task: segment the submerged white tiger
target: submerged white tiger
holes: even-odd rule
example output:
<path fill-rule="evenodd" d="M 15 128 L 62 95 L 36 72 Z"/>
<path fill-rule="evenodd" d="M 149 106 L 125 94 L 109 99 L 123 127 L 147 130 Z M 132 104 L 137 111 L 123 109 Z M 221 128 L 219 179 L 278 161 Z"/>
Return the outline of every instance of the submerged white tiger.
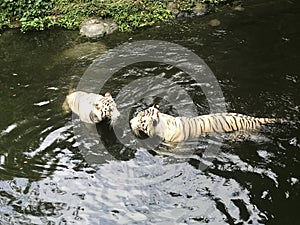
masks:
<path fill-rule="evenodd" d="M 161 138 L 166 142 L 179 142 L 208 133 L 218 133 L 238 131 L 256 130 L 260 128 L 262 124 L 279 122 L 283 122 L 283 119 L 269 118 L 258 118 L 236 113 L 220 113 L 204 115 L 189 118 L 187 117 L 176 117 L 159 112 L 158 106 L 153 106 L 140 112 L 133 118 L 130 121 L 131 128 L 138 137 L 141 131 L 150 137 L 157 136 Z"/>
<path fill-rule="evenodd" d="M 75 91 L 67 96 L 63 104 L 63 109 L 67 112 L 72 111 L 79 116 L 80 120 L 86 123 L 98 123 L 106 119 L 110 119 L 111 123 L 115 123 L 120 114 L 118 110 L 115 102 L 110 93 L 108 92 L 103 96 L 99 94 L 92 93 L 88 93 L 81 91 Z"/>

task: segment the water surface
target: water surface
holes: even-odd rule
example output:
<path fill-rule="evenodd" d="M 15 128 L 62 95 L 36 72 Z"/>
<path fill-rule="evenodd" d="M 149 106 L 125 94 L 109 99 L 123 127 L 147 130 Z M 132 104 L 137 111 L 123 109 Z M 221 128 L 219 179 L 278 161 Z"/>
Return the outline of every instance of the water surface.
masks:
<path fill-rule="evenodd" d="M 299 114 L 300 96 L 299 92 L 300 30 L 300 4 L 296 1 L 251 0 L 244 3 L 244 11 L 235 11 L 231 6 L 225 6 L 204 17 L 180 18 L 173 22 L 129 34 L 115 33 L 96 42 L 88 42 L 78 36 L 77 32 L 58 30 L 21 34 L 17 31 L 8 31 L 1 34 L 0 39 L 0 216 L 1 224 L 197 224 L 296 224 L 299 205 L 299 169 L 300 133 Z M 73 128 L 82 124 L 62 112 L 61 105 L 67 92 L 76 86 L 84 72 L 96 57 L 126 42 L 154 39 L 176 43 L 188 48 L 201 57 L 210 66 L 221 86 L 226 102 L 227 110 L 255 116 L 280 117 L 290 120 L 288 124 L 271 126 L 246 139 L 221 142 L 213 138 L 204 138 L 196 148 L 178 153 L 170 153 L 127 148 L 114 139 L 112 130 L 105 126 L 98 126 L 104 146 L 92 137 L 85 143 L 74 136 Z M 173 79 L 175 83 L 182 86 L 193 99 L 199 114 L 209 113 L 209 109 L 205 96 L 201 89 L 201 85 L 197 85 L 178 69 L 168 65 L 146 62 L 127 67 L 115 74 L 103 88 L 103 93 L 109 89 L 115 97 L 128 82 L 146 76 L 160 76 Z M 132 114 L 150 105 L 155 101 L 161 101 L 162 112 L 177 114 L 168 102 L 150 97 L 144 101 L 133 103 L 124 95 L 122 109 L 126 104 L 132 106 Z M 98 147 L 97 166 L 89 164 L 78 146 L 85 147 L 87 152 Z M 221 152 L 212 159 L 204 155 L 207 144 L 221 146 Z M 211 19 L 219 19 L 221 24 L 215 28 L 209 25 Z M 199 169 L 202 164 L 209 166 L 205 171 Z M 142 91 L 137 87 L 132 94 Z M 131 130 L 125 130 L 125 136 Z"/>

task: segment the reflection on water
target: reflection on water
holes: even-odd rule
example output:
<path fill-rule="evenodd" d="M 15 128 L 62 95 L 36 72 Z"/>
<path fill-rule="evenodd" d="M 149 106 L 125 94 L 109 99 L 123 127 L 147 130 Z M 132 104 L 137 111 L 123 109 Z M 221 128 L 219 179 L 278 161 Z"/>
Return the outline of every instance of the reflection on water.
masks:
<path fill-rule="evenodd" d="M 300 149 L 299 112 L 299 36 L 299 3 L 291 1 L 252 0 L 244 4 L 245 11 L 234 11 L 228 6 L 206 17 L 192 18 L 182 18 L 175 22 L 132 34 L 116 34 L 106 37 L 100 42 L 89 43 L 77 37 L 77 32 L 52 30 L 41 33 L 20 34 L 15 31 L 4 32 L 0 37 L 0 218 L 1 224 L 216 224 L 296 224 L 299 204 L 299 153 Z M 266 127 L 263 131 L 243 139 L 221 141 L 216 137 L 203 137 L 196 145 L 192 142 L 173 148 L 162 146 L 156 150 L 132 149 L 119 142 L 114 135 L 114 130 L 106 124 L 98 125 L 97 129 L 102 138 L 90 137 L 83 140 L 75 136 L 73 129 L 84 125 L 77 119 L 73 120 L 62 112 L 61 105 L 67 92 L 75 86 L 93 58 L 129 40 L 159 39 L 174 42 L 187 47 L 203 58 L 213 70 L 220 84 L 226 99 L 228 111 L 235 111 L 255 116 L 281 117 L 290 120 L 287 124 Z M 103 93 L 109 89 L 115 97 L 125 84 L 144 76 L 160 76 L 171 79 L 187 91 L 194 101 L 200 114 L 209 112 L 207 101 L 201 89 L 202 85 L 188 79 L 183 72 L 171 66 L 152 63 L 139 63 L 125 68 L 113 76 L 104 87 Z M 173 115 L 177 113 L 169 102 L 151 96 L 135 103 L 126 95 L 122 100 L 121 109 L 131 105 L 131 115 L 159 100 L 162 110 Z M 222 147 L 218 156 L 206 154 L 207 145 Z M 212 28 L 208 22 L 213 19 L 220 19 L 221 25 Z M 97 160 L 97 165 L 87 164 L 86 154 Z M 129 135 L 130 129 L 124 128 L 122 135 Z M 141 91 L 137 86 L 130 95 Z M 208 166 L 207 171 L 200 170 L 204 166 Z M 86 152 L 79 151 L 83 145 Z M 186 108 L 183 100 L 181 108 Z M 149 89 L 156 89 L 149 84 Z"/>

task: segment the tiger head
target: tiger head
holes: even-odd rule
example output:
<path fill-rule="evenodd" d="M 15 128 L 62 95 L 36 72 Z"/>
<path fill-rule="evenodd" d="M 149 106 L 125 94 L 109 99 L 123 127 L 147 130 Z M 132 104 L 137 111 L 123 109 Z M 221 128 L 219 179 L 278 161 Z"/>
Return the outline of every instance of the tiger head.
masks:
<path fill-rule="evenodd" d="M 135 135 L 140 136 L 140 131 L 144 133 L 150 137 L 153 137 L 156 133 L 157 135 L 156 131 L 159 124 L 160 118 L 159 116 L 160 112 L 158 109 L 158 105 L 154 105 L 156 106 L 149 107 L 149 108 L 138 113 L 135 117 L 130 120 L 130 124 L 132 129 L 135 134 Z"/>
<path fill-rule="evenodd" d="M 99 96 L 95 101 L 93 104 L 93 106 L 92 110 L 90 114 L 90 119 L 94 122 L 99 122 L 106 118 L 110 119 L 112 124 L 115 123 L 120 114 L 117 108 L 116 104 L 114 100 L 109 92 L 107 92 L 104 96 L 100 95 Z"/>

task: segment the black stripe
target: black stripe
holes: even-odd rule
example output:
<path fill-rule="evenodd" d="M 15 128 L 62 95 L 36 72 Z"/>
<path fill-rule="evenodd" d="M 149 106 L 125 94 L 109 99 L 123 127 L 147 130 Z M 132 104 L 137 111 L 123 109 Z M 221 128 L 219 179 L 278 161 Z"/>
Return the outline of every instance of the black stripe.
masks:
<path fill-rule="evenodd" d="M 194 124 L 196 131 L 197 134 L 202 134 L 201 125 L 199 118 L 200 117 L 195 117 L 197 118 L 192 119 L 192 121 Z"/>
<path fill-rule="evenodd" d="M 252 116 L 250 120 L 249 118 L 249 129 L 253 130 L 255 128 L 253 122 L 254 124 L 254 119 Z"/>
<path fill-rule="evenodd" d="M 183 140 L 186 140 L 186 132 L 185 125 L 186 125 L 183 120 L 182 118 L 180 119 L 183 130 L 183 134 L 184 136 Z"/>
<path fill-rule="evenodd" d="M 245 123 L 244 118 L 241 118 L 240 116 L 240 121 L 239 121 L 241 126 L 240 126 L 239 130 L 244 130 L 245 128 Z"/>
<path fill-rule="evenodd" d="M 226 130 L 223 125 L 222 121 L 220 121 L 220 117 L 221 118 L 223 117 L 219 115 L 216 117 L 216 119 L 219 123 L 220 124 L 223 131 L 224 132 L 226 132 Z"/>
<path fill-rule="evenodd" d="M 240 123 L 241 125 L 240 130 L 246 130 L 247 129 L 246 120 L 244 117 L 240 117 Z"/>
<path fill-rule="evenodd" d="M 212 125 L 211 118 L 210 116 L 208 119 L 208 121 L 212 131 L 215 132 L 216 132 L 216 131 Z"/>
<path fill-rule="evenodd" d="M 211 120 L 212 127 L 214 131 L 214 132 L 218 132 L 218 126 L 217 121 L 214 114 L 213 114 L 210 116 Z"/>
<path fill-rule="evenodd" d="M 231 125 L 230 124 L 229 122 L 228 124 L 227 118 L 223 115 L 225 114 L 221 114 L 221 116 L 225 122 L 228 126 L 230 130 L 226 130 L 226 132 L 234 131 L 233 130 L 233 129 Z"/>
<path fill-rule="evenodd" d="M 249 130 L 251 126 L 250 125 L 250 120 L 247 118 L 245 118 L 245 126 L 247 130 Z"/>
<path fill-rule="evenodd" d="M 260 126 L 261 125 L 264 123 L 261 122 L 261 118 L 256 118 L 256 120 Z"/>
<path fill-rule="evenodd" d="M 245 127 L 248 131 L 250 128 L 250 120 L 247 118 L 243 119 L 245 120 Z"/>
<path fill-rule="evenodd" d="M 243 128 L 241 129 L 246 130 L 248 129 L 248 119 L 244 117 L 242 117 L 243 124 Z"/>
<path fill-rule="evenodd" d="M 236 131 L 238 130 L 237 120 L 235 115 L 233 115 L 232 118 L 234 121 L 236 127 L 237 128 L 233 130 Z"/>
<path fill-rule="evenodd" d="M 222 125 L 221 126 L 222 131 L 220 132 L 224 132 L 224 130 L 223 126 L 218 117 L 219 116 L 216 116 L 215 114 L 212 116 L 215 127 L 216 128 L 216 132 L 219 132 L 220 126 L 218 125 Z"/>
<path fill-rule="evenodd" d="M 203 125 L 204 126 L 199 126 L 201 131 L 201 133 L 205 133 L 206 127 L 205 120 L 201 117 L 198 118 L 202 121 Z"/>
<path fill-rule="evenodd" d="M 253 120 L 254 124 L 253 128 L 254 126 L 255 129 L 259 127 L 259 123 L 257 122 L 257 118 L 255 118 Z"/>
<path fill-rule="evenodd" d="M 254 130 L 255 128 L 255 124 L 253 118 L 251 121 L 251 125 L 250 129 Z"/>
<path fill-rule="evenodd" d="M 191 125 L 190 120 L 190 118 L 187 122 L 189 127 L 189 132 L 188 136 L 192 136 L 191 135 L 192 123 Z"/>

